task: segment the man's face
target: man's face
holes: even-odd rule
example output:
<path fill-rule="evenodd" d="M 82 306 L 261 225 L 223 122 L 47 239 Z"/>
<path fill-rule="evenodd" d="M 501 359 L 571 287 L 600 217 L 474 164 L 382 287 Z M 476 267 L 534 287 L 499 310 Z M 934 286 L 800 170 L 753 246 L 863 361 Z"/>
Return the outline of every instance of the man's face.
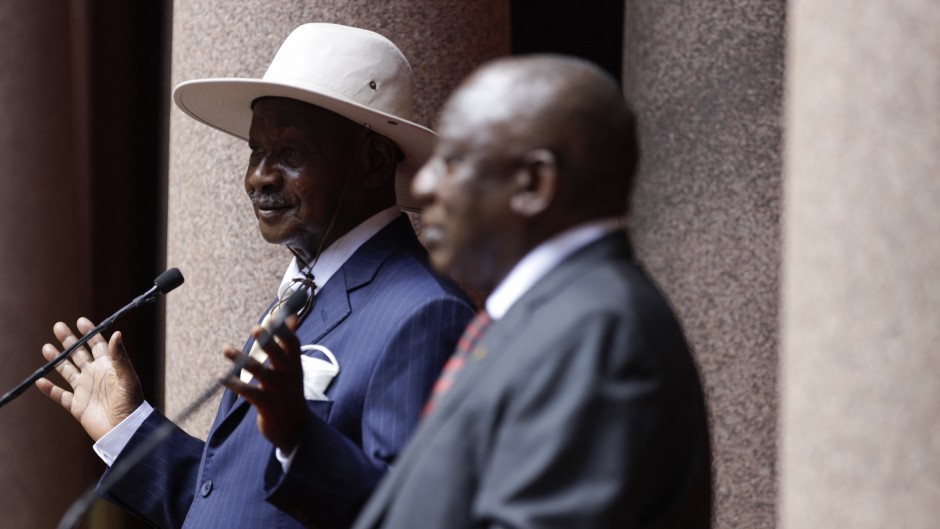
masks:
<path fill-rule="evenodd" d="M 505 124 L 482 117 L 473 97 L 457 97 L 451 100 L 440 119 L 439 139 L 431 158 L 417 174 L 412 184 L 412 193 L 422 204 L 422 240 L 429 251 L 435 267 L 440 271 L 451 274 L 479 288 L 492 288 L 514 262 L 511 249 L 518 238 L 519 219 L 511 210 L 510 201 L 513 190 L 513 173 L 518 167 L 507 143 L 509 130 Z"/>
<path fill-rule="evenodd" d="M 245 178 L 245 188 L 252 202 L 262 236 L 270 243 L 289 245 L 309 260 L 316 252 L 338 204 L 344 181 L 350 176 L 353 154 L 362 129 L 353 123 L 333 113 L 306 103 L 284 98 L 264 98 L 255 102 L 249 135 L 250 157 Z"/>

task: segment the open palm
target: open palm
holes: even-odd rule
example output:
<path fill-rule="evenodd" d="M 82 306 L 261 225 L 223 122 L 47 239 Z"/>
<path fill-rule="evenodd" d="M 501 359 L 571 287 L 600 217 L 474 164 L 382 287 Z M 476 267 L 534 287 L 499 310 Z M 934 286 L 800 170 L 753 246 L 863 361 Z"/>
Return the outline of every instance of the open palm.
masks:
<path fill-rule="evenodd" d="M 90 339 L 86 347 L 79 348 L 71 357 L 58 365 L 55 370 L 64 378 L 71 390 L 65 389 L 44 378 L 36 382 L 37 388 L 71 413 L 93 440 L 97 441 L 136 409 L 143 401 L 140 385 L 123 345 L 120 332 L 115 332 L 107 343 L 100 335 Z M 54 327 L 55 334 L 64 349 L 75 343 L 78 339 L 66 324 L 59 322 Z M 49 361 L 61 352 L 50 343 L 42 347 L 42 355 Z M 88 319 L 80 319 L 76 327 L 83 333 L 94 327 Z"/>

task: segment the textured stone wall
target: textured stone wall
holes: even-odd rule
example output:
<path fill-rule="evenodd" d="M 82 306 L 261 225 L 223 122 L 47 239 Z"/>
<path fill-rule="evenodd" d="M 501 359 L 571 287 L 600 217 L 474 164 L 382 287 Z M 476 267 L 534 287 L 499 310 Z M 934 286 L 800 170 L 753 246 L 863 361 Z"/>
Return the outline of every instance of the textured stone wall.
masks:
<path fill-rule="evenodd" d="M 785 1 L 747 0 L 700 2 L 688 0 L 627 0 L 625 12 L 624 89 L 638 114 L 643 156 L 630 224 L 638 254 L 678 311 L 703 374 L 710 415 L 715 469 L 716 528 L 760 529 L 775 526 L 776 485 L 778 304 L 779 300 L 782 112 L 785 11 Z"/>
<path fill-rule="evenodd" d="M 241 346 L 250 328 L 273 297 L 290 256 L 286 249 L 263 242 L 242 184 L 248 153 L 247 144 L 195 122 L 174 107 L 171 111 L 168 232 L 168 266 L 179 266 L 188 283 L 167 298 L 166 363 L 167 410 L 172 417 L 227 365 L 220 352 L 225 342 Z M 442 101 L 456 83 L 484 59 L 509 53 L 509 9 L 507 0 L 462 1 L 458 0 L 435 0 L 379 2 L 364 0 L 341 2 L 325 0 L 230 1 L 178 0 L 174 6 L 172 83 L 208 77 L 261 77 L 284 38 L 298 25 L 309 22 L 330 22 L 358 26 L 384 34 L 399 46 L 412 64 L 416 80 L 416 121 L 430 126 Z M 196 418 L 184 426 L 196 435 L 206 434 L 218 401 L 214 401 Z"/>
<path fill-rule="evenodd" d="M 863 3 L 829 0 L 798 0 L 791 3 L 788 81 L 782 351 L 781 526 L 786 529 L 883 528 L 927 529 L 937 527 L 940 514 L 940 209 L 940 4 L 933 0 L 875 0 Z"/>

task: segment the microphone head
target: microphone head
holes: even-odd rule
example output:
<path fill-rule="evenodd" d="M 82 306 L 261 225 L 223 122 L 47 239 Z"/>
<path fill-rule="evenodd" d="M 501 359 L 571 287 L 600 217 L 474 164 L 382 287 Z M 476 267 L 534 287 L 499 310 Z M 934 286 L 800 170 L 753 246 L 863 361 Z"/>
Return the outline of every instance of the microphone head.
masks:
<path fill-rule="evenodd" d="M 163 272 L 154 280 L 154 284 L 159 292 L 163 294 L 166 294 L 179 286 L 185 281 L 179 269 L 174 267 Z"/>

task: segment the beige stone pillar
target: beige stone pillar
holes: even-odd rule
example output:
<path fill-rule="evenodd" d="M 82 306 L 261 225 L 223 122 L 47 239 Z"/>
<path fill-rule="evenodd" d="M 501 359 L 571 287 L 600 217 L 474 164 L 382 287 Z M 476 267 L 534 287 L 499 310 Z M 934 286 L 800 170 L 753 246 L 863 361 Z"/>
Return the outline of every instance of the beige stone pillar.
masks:
<path fill-rule="evenodd" d="M 711 422 L 715 474 L 716 528 L 771 528 L 775 523 L 776 471 L 778 276 L 780 252 L 781 120 L 784 46 L 785 2 L 756 0 L 681 1 L 627 0 L 625 12 L 624 91 L 637 110 L 643 154 L 630 224 L 639 256 L 676 307 L 703 374 Z"/>
<path fill-rule="evenodd" d="M 781 527 L 788 529 L 883 528 L 927 529 L 937 527 L 940 516 L 940 31 L 940 4 L 933 0 L 874 0 L 869 2 L 798 0 L 791 3 L 788 58 L 783 315 L 782 338 Z"/>
<path fill-rule="evenodd" d="M 3 190 L 0 197 L 0 334 L 3 338 L 0 393 L 5 393 L 44 363 L 39 347 L 54 339 L 50 327 L 57 319 L 75 318 L 90 307 L 89 213 L 87 203 L 88 186 L 80 118 L 73 113 L 81 82 L 73 73 L 72 62 L 82 51 L 71 46 L 69 2 L 52 2 L 40 9 L 32 0 L 6 0 L 0 6 L 0 98 L 4 103 L 0 131 Z M 0 527 L 23 529 L 46 529 L 54 527 L 69 505 L 99 473 L 88 437 L 66 412 L 32 388 L 0 410 Z"/>
<path fill-rule="evenodd" d="M 247 144 L 195 122 L 173 107 L 171 118 L 168 232 L 168 266 L 178 266 L 186 277 L 186 284 L 167 299 L 166 382 L 167 410 L 171 418 L 227 365 L 220 352 L 224 343 L 240 345 L 273 295 L 291 255 L 286 250 L 262 241 L 242 184 L 248 153 Z M 410 60 L 416 76 L 416 121 L 429 126 L 448 91 L 482 60 L 509 52 L 509 0 L 435 0 L 374 2 L 358 0 L 344 2 L 268 0 L 237 1 L 177 0 L 174 7 L 172 82 L 209 77 L 261 77 L 281 42 L 298 25 L 309 22 L 331 22 L 357 26 L 376 31 L 393 40 Z M 217 401 L 213 401 L 198 417 L 184 425 L 192 433 L 204 436 L 214 414 Z"/>

